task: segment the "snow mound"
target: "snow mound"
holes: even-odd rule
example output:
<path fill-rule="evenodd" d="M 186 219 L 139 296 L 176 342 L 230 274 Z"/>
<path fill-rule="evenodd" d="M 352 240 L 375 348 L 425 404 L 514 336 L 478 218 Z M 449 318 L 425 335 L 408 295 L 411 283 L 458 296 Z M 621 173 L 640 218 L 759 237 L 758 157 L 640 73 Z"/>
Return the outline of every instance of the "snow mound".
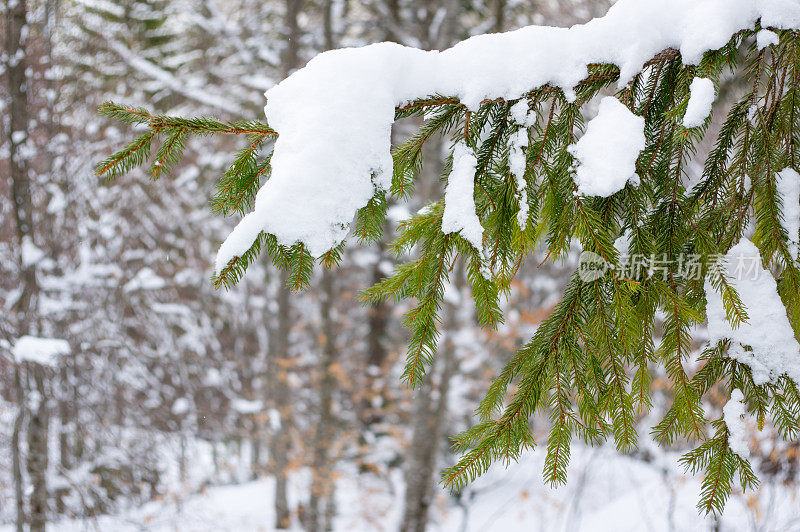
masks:
<path fill-rule="evenodd" d="M 453 155 L 453 167 L 448 179 L 445 195 L 445 203 L 442 221 L 442 232 L 446 234 L 458 232 L 480 252 L 483 248 L 483 228 L 476 213 L 474 198 L 474 179 L 477 160 L 471 149 L 462 142 L 455 144 Z"/>
<path fill-rule="evenodd" d="M 716 96 L 713 81 L 706 78 L 696 78 L 692 80 L 690 87 L 690 97 L 684 117 L 683 122 L 684 127 L 691 128 L 702 126 L 711 113 L 713 104 Z"/>
<path fill-rule="evenodd" d="M 746 413 L 743 393 L 738 389 L 734 389 L 731 393 L 730 399 L 723 408 L 723 415 L 724 421 L 729 432 L 728 443 L 731 450 L 743 459 L 748 460 L 750 455 L 746 425 L 744 419 Z"/>
<path fill-rule="evenodd" d="M 760 51 L 767 47 L 771 45 L 775 45 L 779 44 L 779 36 L 775 32 L 765 29 L 761 29 L 757 34 L 757 46 Z"/>
<path fill-rule="evenodd" d="M 731 282 L 745 307 L 749 320 L 733 329 L 727 318 L 721 295 L 716 292 L 708 279 L 705 283 L 709 339 L 712 344 L 727 338 L 733 342 L 727 353 L 730 357 L 750 367 L 754 382 L 759 385 L 774 381 L 782 375 L 786 375 L 800 384 L 800 345 L 795 337 L 784 306 L 777 292 L 777 285 L 771 273 L 763 267 L 758 249 L 749 239 L 743 238 L 738 244 L 732 247 L 725 257 L 721 258 L 718 266 Z"/>
<path fill-rule="evenodd" d="M 643 118 L 634 114 L 614 97 L 605 97 L 600 102 L 597 116 L 588 123 L 585 134 L 569 150 L 578 163 L 574 177 L 579 194 L 607 197 L 623 189 L 628 181 L 637 184 L 639 179 L 635 174 L 635 164 L 639 154 L 645 148 L 646 142 L 644 131 L 645 122 Z"/>
<path fill-rule="evenodd" d="M 68 342 L 62 339 L 42 338 L 31 336 L 23 336 L 16 341 L 12 350 L 12 354 L 18 363 L 27 361 L 36 363 L 41 365 L 54 366 L 58 356 L 66 355 L 70 353 L 70 347 Z"/>
<path fill-rule="evenodd" d="M 312 255 L 320 255 L 344 240 L 356 211 L 370 200 L 376 190 L 387 190 L 391 179 L 390 133 L 396 105 L 438 93 L 459 98 L 469 109 L 476 109 L 484 99 L 515 99 L 536 88 L 548 84 L 562 89 L 569 100 L 575 98 L 574 87 L 587 76 L 589 64 L 604 63 L 619 65 L 621 86 L 629 82 L 653 56 L 670 47 L 679 49 L 686 64 L 697 64 L 705 52 L 724 46 L 735 32 L 753 27 L 760 17 L 763 27 L 800 28 L 800 4 L 795 0 L 618 0 L 604 17 L 569 28 L 529 26 L 516 31 L 472 37 L 445 51 L 425 51 L 390 43 L 324 52 L 268 92 L 265 111 L 268 122 L 279 134 L 274 150 L 271 177 L 258 192 L 253 211 L 243 218 L 220 248 L 216 261 L 217 273 L 233 258 L 244 253 L 263 230 L 276 236 L 279 242 L 288 246 L 301 241 Z"/>

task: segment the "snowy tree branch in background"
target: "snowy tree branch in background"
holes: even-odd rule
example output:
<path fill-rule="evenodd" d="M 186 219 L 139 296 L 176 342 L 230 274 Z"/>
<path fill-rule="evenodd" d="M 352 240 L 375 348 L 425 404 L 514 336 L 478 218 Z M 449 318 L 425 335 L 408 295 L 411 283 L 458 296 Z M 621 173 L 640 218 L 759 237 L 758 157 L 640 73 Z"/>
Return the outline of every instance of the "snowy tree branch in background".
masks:
<path fill-rule="evenodd" d="M 623 252 L 650 259 L 649 266 L 620 275 L 601 275 L 588 280 L 576 273 L 556 308 L 492 383 L 477 410 L 478 423 L 457 439 L 462 461 L 444 472 L 443 484 L 458 490 L 499 460 L 508 462 L 535 445 L 529 419 L 539 410 L 551 420 L 544 474 L 552 486 L 565 482 L 573 436 L 597 445 L 612 438 L 622 453 L 637 447 L 636 416 L 650 412 L 651 366 L 663 365 L 671 381 L 673 404 L 652 434 L 664 446 L 684 437 L 699 445 L 682 459 L 688 469 L 706 474 L 699 509 L 717 514 L 722 510 L 737 472 L 744 489 L 758 483 L 748 461 L 732 449 L 725 419 L 708 422 L 702 397 L 713 387 L 741 391 L 746 411 L 761 424 L 769 417 L 787 440 L 798 436 L 800 355 L 800 270 L 797 263 L 798 198 L 787 180 L 796 176 L 800 121 L 800 5 L 782 0 L 619 0 L 604 18 L 568 29 L 529 27 L 514 32 L 476 37 L 443 52 L 425 52 L 388 43 L 322 54 L 267 93 L 267 122 L 229 124 L 210 119 L 156 118 L 145 111 L 108 104 L 101 110 L 112 117 L 149 128 L 135 142 L 97 166 L 98 174 L 114 177 L 147 160 L 153 140 L 162 142 L 150 170 L 156 178 L 176 164 L 189 135 L 245 134 L 249 140 L 220 182 L 212 205 L 220 214 L 247 213 L 219 250 L 214 284 L 228 286 L 238 281 L 262 250 L 291 273 L 288 283 L 295 290 L 306 288 L 317 256 L 328 267 L 336 264 L 353 217 L 358 240 L 367 243 L 380 239 L 389 196 L 410 197 L 421 168 L 424 142 L 439 134 L 452 139 L 446 196 L 402 223 L 392 249 L 399 256 L 414 256 L 362 295 L 368 301 L 415 299 L 403 322 L 412 331 L 404 380 L 419 385 L 436 352 L 444 293 L 455 259 L 465 261 L 479 323 L 490 330 L 503 321 L 500 303 L 522 263 L 537 245 L 546 245 L 550 261 L 565 258 L 575 242 L 614 271 L 620 271 Z M 752 88 L 729 112 L 699 178 L 692 183 L 690 165 L 710 120 L 715 87 L 728 72 L 743 73 Z M 392 122 L 409 116 L 425 119 L 418 132 L 389 154 Z M 758 282 L 749 282 L 728 267 L 736 252 L 756 254 Z M 693 369 L 691 328 L 708 318 L 712 337 Z M 584 127 L 582 108 L 603 95 L 598 117 Z M 694 278 L 681 269 L 686 257 L 694 257 L 700 271 Z"/>
<path fill-rule="evenodd" d="M 114 40 L 105 38 L 108 47 L 112 50 L 127 64 L 134 69 L 159 82 L 173 91 L 199 103 L 232 115 L 240 116 L 246 112 L 240 105 L 221 96 L 210 93 L 198 88 L 188 86 L 169 72 L 135 54 L 121 43 Z"/>

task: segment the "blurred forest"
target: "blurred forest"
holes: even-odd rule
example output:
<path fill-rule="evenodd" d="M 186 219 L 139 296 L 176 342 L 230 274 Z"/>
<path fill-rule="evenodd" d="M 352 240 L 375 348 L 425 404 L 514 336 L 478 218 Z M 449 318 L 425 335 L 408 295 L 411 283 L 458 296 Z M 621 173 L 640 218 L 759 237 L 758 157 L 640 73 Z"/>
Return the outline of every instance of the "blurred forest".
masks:
<path fill-rule="evenodd" d="M 684 447 L 658 449 L 642 428 L 640 451 L 622 457 L 612 448 L 588 449 L 575 442 L 569 484 L 553 492 L 541 481 L 541 458 L 534 452 L 517 465 L 496 468 L 458 495 L 437 486 L 440 468 L 454 463 L 449 437 L 473 424 L 472 412 L 489 381 L 552 308 L 574 263 L 538 266 L 545 256 L 530 258 L 505 302 L 506 323 L 490 334 L 475 324 L 459 264 L 448 287 L 439 356 L 424 386 L 412 392 L 399 379 L 407 337 L 402 327 L 403 304 L 361 305 L 358 293 L 393 269 L 392 238 L 395 225 L 441 195 L 442 140 L 430 143 L 413 202 L 391 206 L 384 243 L 367 248 L 349 244 L 340 270 L 318 273 L 308 293 L 289 294 L 283 273 L 264 263 L 253 265 L 238 287 L 215 291 L 209 282 L 215 250 L 236 221 L 215 217 L 207 198 L 244 141 L 194 140 L 174 177 L 153 182 L 140 170 L 112 182 L 96 178 L 92 165 L 133 138 L 133 132 L 96 114 L 99 104 L 108 99 L 181 116 L 208 114 L 227 120 L 263 118 L 263 92 L 323 50 L 389 40 L 426 49 L 442 49 L 470 36 L 536 24 L 567 26 L 604 14 L 611 2 L 603 0 L 34 0 L 3 0 L 0 9 L 1 56 L 0 217 L 0 529 L 115 530 L 496 530 L 698 530 L 800 530 L 798 444 L 782 446 L 769 427 L 753 432 L 752 450 L 762 484 L 757 492 L 735 493 L 721 519 L 700 517 L 694 506 L 700 480 L 684 474 L 675 458 Z M 71 351 L 52 366 L 16 361 L 12 346 L 24 335 L 68 340 Z M 717 105 L 728 107 L 742 88 L 735 74 L 724 82 Z M 671 403 L 667 391 L 656 394 L 655 417 Z M 415 128 L 400 121 L 392 135 L 399 142 Z M 535 433 L 546 434 L 548 420 L 536 418 Z M 654 387 L 666 390 L 665 375 L 654 375 Z"/>

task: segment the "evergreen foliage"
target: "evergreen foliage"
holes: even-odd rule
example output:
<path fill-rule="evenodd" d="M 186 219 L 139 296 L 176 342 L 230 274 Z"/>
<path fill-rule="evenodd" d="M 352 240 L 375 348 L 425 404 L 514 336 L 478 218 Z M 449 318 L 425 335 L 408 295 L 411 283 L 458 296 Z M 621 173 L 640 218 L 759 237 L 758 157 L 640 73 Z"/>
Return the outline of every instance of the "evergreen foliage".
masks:
<path fill-rule="evenodd" d="M 754 44 L 755 31 L 743 31 L 721 49 L 707 53 L 699 66 L 684 66 L 677 50 L 662 51 L 616 97 L 644 120 L 647 143 L 636 164 L 641 185 L 629 185 L 609 198 L 577 196 L 573 176 L 573 158 L 567 149 L 583 127 L 581 108 L 598 95 L 613 89 L 620 72 L 612 65 L 594 65 L 577 90 L 577 99 L 569 102 L 557 87 L 535 87 L 524 98 L 537 120 L 530 128 L 525 175 L 529 220 L 523 231 L 517 221 L 520 194 L 509 168 L 509 142 L 521 126 L 510 120 L 510 108 L 518 101 L 488 100 L 473 114 L 456 99 L 438 94 L 396 109 L 396 118 L 418 117 L 424 120 L 417 133 L 395 148 L 392 197 L 409 198 L 421 168 L 423 144 L 435 134 L 466 142 L 476 153 L 475 202 L 485 235 L 484 250 L 478 250 L 457 234 L 442 234 L 443 200 L 436 201 L 400 225 L 392 250 L 399 258 L 412 256 L 391 275 L 362 293 L 367 302 L 414 299 L 403 323 L 411 333 L 404 379 L 413 387 L 420 383 L 436 352 L 444 291 L 455 260 L 464 260 L 479 322 L 489 330 L 503 322 L 500 299 L 509 289 L 517 271 L 536 246 L 546 245 L 549 261 L 563 260 L 575 240 L 613 265 L 620 259 L 613 242 L 624 233 L 630 240 L 630 253 L 667 258 L 674 266 L 685 256 L 700 255 L 704 274 L 693 280 L 670 268 L 664 275 L 648 275 L 646 269 L 629 278 L 607 276 L 587 283 L 574 275 L 554 311 L 493 381 L 476 411 L 477 423 L 456 439 L 463 458 L 443 473 L 443 484 L 457 490 L 485 471 L 494 461 L 509 461 L 536 445 L 529 421 L 537 411 L 550 419 L 544 478 L 554 486 L 565 482 L 573 437 L 597 445 L 612 438 L 621 453 L 637 448 L 637 419 L 650 411 L 652 368 L 662 365 L 671 381 L 673 403 L 651 433 L 665 447 L 686 439 L 697 446 L 681 459 L 688 470 L 705 474 L 699 509 L 719 514 L 737 476 L 743 489 L 758 485 L 753 468 L 730 449 L 723 419 L 710 419 L 703 398 L 713 387 L 727 394 L 740 388 L 760 428 L 769 419 L 786 439 L 797 438 L 800 398 L 797 384 L 786 377 L 757 386 L 748 367 L 727 356 L 728 342 L 706 346 L 695 371 L 686 369 L 693 356 L 691 329 L 705 320 L 704 278 L 720 291 L 733 326 L 747 320 L 747 312 L 727 277 L 708 265 L 738 242 L 751 222 L 764 265 L 777 275 L 779 291 L 796 334 L 800 332 L 800 268 L 790 252 L 774 173 L 788 166 L 800 171 L 797 151 L 800 134 L 800 35 L 779 30 L 780 44 L 759 51 Z M 270 140 L 277 134 L 261 121 L 229 123 L 209 118 L 186 119 L 152 115 L 145 110 L 106 103 L 100 112 L 146 130 L 136 140 L 98 165 L 96 173 L 113 178 L 149 160 L 154 179 L 166 174 L 179 160 L 186 141 L 194 135 L 242 134 L 248 141 L 221 179 L 211 203 L 216 213 L 228 216 L 248 210 L 262 181 L 269 178 Z M 708 127 L 685 129 L 682 122 L 694 76 L 710 77 L 717 84 L 732 72 L 745 76 L 751 89 L 729 111 L 695 187 L 687 187 L 688 168 Z M 289 286 L 296 291 L 306 288 L 315 261 L 299 243 L 289 249 L 263 233 L 247 252 L 231 261 L 213 280 L 216 287 L 235 284 L 263 249 L 279 267 L 290 270 Z M 387 194 L 379 193 L 359 212 L 354 232 L 361 243 L 379 240 L 387 207 Z M 321 257 L 326 268 L 338 263 L 340 248 Z"/>

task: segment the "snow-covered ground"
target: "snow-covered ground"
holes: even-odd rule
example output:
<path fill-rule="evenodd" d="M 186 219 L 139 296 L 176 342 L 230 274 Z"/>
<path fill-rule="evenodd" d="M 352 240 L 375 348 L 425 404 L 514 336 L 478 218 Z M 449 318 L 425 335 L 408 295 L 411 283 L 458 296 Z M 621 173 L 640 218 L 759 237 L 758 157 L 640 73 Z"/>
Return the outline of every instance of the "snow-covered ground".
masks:
<path fill-rule="evenodd" d="M 651 462 L 620 455 L 610 446 L 591 450 L 577 445 L 573 453 L 569 484 L 558 489 L 549 489 L 541 480 L 542 452 L 534 452 L 507 469 L 497 465 L 457 498 L 440 491 L 433 506 L 431 530 L 435 532 L 478 531 L 528 532 L 537 531 L 692 531 L 713 529 L 714 521 L 700 516 L 694 506 L 699 497 L 700 479 L 685 476 L 677 469 L 675 456 Z M 272 507 L 273 487 L 271 478 L 237 485 L 211 488 L 180 501 L 174 499 L 157 501 L 115 516 L 103 516 L 96 519 L 61 521 L 52 525 L 52 530 L 62 532 L 96 530 L 120 532 L 135 531 L 272 531 L 273 515 Z M 357 475 L 343 472 L 338 484 L 338 512 L 335 529 L 349 531 L 396 531 L 401 517 L 402 484 L 399 470 L 389 478 L 379 479 L 372 475 Z M 720 521 L 720 530 L 800 531 L 800 493 L 795 489 L 764 482 L 758 492 L 733 494 Z M 292 477 L 291 495 L 306 494 L 306 475 L 300 472 Z M 294 530 L 302 530 L 295 514 Z M 298 500 L 294 497 L 292 506 L 296 508 Z"/>

